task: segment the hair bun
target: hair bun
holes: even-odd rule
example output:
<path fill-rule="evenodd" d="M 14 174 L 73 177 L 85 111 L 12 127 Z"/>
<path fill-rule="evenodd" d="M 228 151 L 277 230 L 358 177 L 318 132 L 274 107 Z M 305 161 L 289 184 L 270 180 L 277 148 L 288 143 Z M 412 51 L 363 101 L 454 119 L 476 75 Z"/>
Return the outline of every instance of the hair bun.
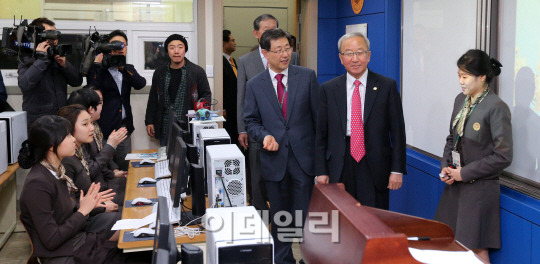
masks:
<path fill-rule="evenodd" d="M 28 169 L 32 167 L 33 166 L 35 162 L 32 154 L 27 140 L 25 140 L 22 144 L 21 148 L 19 152 L 18 159 L 19 166 L 24 169 Z"/>
<path fill-rule="evenodd" d="M 499 76 L 501 72 L 501 69 L 499 68 L 503 67 L 501 63 L 496 59 L 494 58 L 489 59 L 491 60 L 492 68 L 495 74 L 495 76 Z"/>

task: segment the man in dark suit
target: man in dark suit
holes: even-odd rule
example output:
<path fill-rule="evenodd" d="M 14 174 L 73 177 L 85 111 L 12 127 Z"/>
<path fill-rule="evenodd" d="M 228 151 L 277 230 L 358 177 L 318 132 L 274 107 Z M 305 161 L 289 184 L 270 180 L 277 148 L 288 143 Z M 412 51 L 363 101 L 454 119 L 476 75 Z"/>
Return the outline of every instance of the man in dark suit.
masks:
<path fill-rule="evenodd" d="M 289 64 L 292 51 L 290 44 L 290 35 L 281 29 L 269 29 L 262 35 L 260 43 L 263 53 L 269 64 L 269 68 L 247 82 L 244 112 L 244 121 L 249 136 L 263 146 L 260 155 L 261 171 L 267 186 L 272 224 L 271 232 L 274 239 L 275 251 L 275 263 L 295 263 L 291 247 L 291 242 L 277 235 L 283 235 L 284 229 L 292 226 L 283 226 L 275 222 L 274 216 L 278 213 L 292 214 L 292 218 L 296 218 L 296 212 L 301 212 L 302 219 L 295 219 L 294 223 L 303 223 L 306 217 L 314 181 L 314 161 L 313 154 L 315 147 L 316 111 L 318 100 L 319 87 L 315 72 L 313 70 Z M 296 234 L 302 233 L 300 228 Z"/>
<path fill-rule="evenodd" d="M 240 57 L 238 64 L 238 81 L 237 86 L 238 92 L 237 96 L 238 104 L 237 108 L 238 138 L 239 143 L 245 149 L 249 149 L 250 173 L 252 189 L 252 205 L 258 210 L 268 210 L 267 202 L 267 194 L 266 187 L 262 179 L 260 169 L 260 158 L 261 144 L 257 142 L 252 138 L 248 138 L 243 118 L 244 102 L 246 91 L 246 83 L 255 76 L 268 68 L 268 60 L 263 56 L 262 49 L 259 45 L 259 48 Z M 273 16 L 269 14 L 262 14 L 254 20 L 254 29 L 253 33 L 259 42 L 262 35 L 266 30 L 277 28 L 279 25 L 277 19 Z M 299 65 L 298 53 L 292 52 L 289 64 L 295 65 Z"/>
<path fill-rule="evenodd" d="M 367 66 L 370 60 L 369 40 L 360 33 L 348 33 L 341 38 L 338 43 L 340 52 L 339 57 L 347 73 L 322 84 L 318 116 L 316 150 L 315 154 L 317 182 L 321 184 L 341 182 L 345 184 L 346 190 L 363 205 L 385 209 L 389 208 L 389 190 L 395 190 L 400 188 L 402 183 L 402 176 L 406 171 L 406 146 L 404 121 L 401 101 L 396 82 L 389 78 L 368 70 Z"/>
<path fill-rule="evenodd" d="M 102 68 L 101 63 L 103 58 L 103 54 L 99 54 L 96 58 L 93 65 L 88 72 L 87 83 L 99 87 L 103 95 L 103 105 L 101 118 L 97 121 L 103 133 L 104 142 L 112 132 L 122 127 L 126 127 L 128 131 L 128 137 L 121 143 L 117 146 L 113 161 L 119 166 L 120 170 L 127 171 L 129 162 L 125 160 L 125 156 L 131 152 L 131 140 L 130 136 L 134 130 L 132 112 L 130 102 L 130 98 L 131 88 L 139 90 L 146 86 L 146 79 L 138 74 L 133 65 L 129 64 L 118 67 Z M 115 41 L 119 41 L 124 44 L 124 48 L 120 50 L 114 50 L 110 54 L 126 56 L 127 52 L 128 40 L 124 32 L 120 30 L 115 30 L 109 34 L 109 43 Z"/>
<path fill-rule="evenodd" d="M 225 111 L 227 121 L 224 123 L 224 127 L 227 131 L 233 144 L 238 144 L 237 114 L 237 71 L 236 60 L 230 56 L 236 49 L 235 39 L 231 34 L 231 30 L 223 30 L 223 108 Z"/>

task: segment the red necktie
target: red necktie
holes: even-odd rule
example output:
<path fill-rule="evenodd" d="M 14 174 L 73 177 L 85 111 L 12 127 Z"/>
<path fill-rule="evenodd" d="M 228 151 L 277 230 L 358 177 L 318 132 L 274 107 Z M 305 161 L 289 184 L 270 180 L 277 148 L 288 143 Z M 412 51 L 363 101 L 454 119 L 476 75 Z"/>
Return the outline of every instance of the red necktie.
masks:
<path fill-rule="evenodd" d="M 364 127 L 362 117 L 362 110 L 361 99 L 360 95 L 359 90 L 360 81 L 357 80 L 354 82 L 355 86 L 352 99 L 351 116 L 351 152 L 352 157 L 358 162 L 363 158 L 366 152 L 364 142 Z"/>
<path fill-rule="evenodd" d="M 275 78 L 278 80 L 277 86 L 278 103 L 279 103 L 281 110 L 281 111 L 286 121 L 287 117 L 287 110 L 286 112 L 287 106 L 287 92 L 285 91 L 285 87 L 282 82 L 282 80 L 284 76 L 284 74 L 277 74 Z"/>

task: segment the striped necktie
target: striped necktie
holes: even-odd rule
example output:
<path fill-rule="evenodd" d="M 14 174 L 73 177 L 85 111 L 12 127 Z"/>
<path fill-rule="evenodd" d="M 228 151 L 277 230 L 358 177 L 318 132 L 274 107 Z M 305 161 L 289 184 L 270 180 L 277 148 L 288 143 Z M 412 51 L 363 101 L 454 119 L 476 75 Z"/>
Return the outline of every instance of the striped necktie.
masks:
<path fill-rule="evenodd" d="M 236 77 L 237 77 L 237 70 L 236 66 L 232 57 L 229 57 L 229 60 L 231 64 Z"/>

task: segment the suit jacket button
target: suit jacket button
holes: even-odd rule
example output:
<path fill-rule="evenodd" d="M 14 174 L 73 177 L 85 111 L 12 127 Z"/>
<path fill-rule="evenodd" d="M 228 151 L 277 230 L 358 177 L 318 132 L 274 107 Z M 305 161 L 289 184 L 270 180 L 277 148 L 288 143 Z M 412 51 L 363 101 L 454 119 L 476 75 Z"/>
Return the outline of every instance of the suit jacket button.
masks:
<path fill-rule="evenodd" d="M 287 125 L 286 130 L 289 130 L 289 127 Z"/>
<path fill-rule="evenodd" d="M 288 148 L 288 145 L 285 145 L 286 148 Z"/>

